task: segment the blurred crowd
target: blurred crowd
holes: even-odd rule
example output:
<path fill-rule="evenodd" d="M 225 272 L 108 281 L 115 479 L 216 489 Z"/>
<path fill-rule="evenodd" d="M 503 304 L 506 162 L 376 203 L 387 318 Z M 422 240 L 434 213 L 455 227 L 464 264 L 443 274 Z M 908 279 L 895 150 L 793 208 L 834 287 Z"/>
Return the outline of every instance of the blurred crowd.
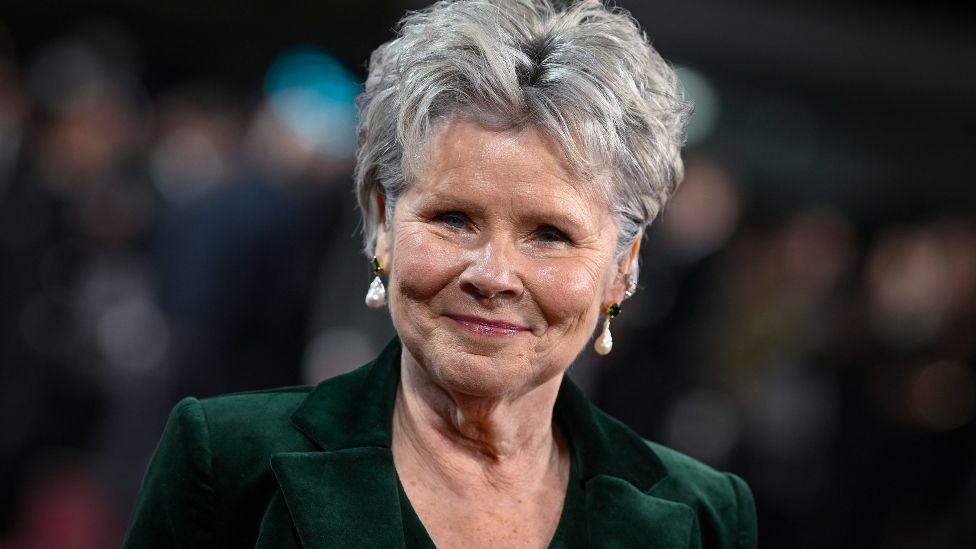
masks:
<path fill-rule="evenodd" d="M 632 334 L 620 337 L 621 355 L 601 375 L 595 395 L 604 408 L 644 434 L 711 463 L 738 471 L 748 479 L 757 497 L 762 545 L 770 547 L 972 547 L 976 542 L 976 375 L 976 225 L 973 218 L 938 217 L 871 225 L 823 204 L 771 215 L 750 214 L 745 197 L 738 195 L 732 174 L 713 160 L 691 159 L 683 186 L 650 236 L 642 276 L 644 288 L 626 308 L 636 315 L 619 319 Z"/>
<path fill-rule="evenodd" d="M 212 82 L 192 82 L 149 94 L 129 36 L 90 30 L 49 43 L 24 60 L 0 50 L 0 548 L 109 547 L 120 542 L 144 470 L 170 408 L 180 398 L 319 381 L 368 361 L 393 333 L 387 317 L 367 311 L 361 302 L 369 281 L 351 186 L 357 78 L 323 50 L 302 46 L 280 52 L 262 82 L 243 92 Z M 756 494 L 764 547 L 973 547 L 976 539 L 976 219 L 933 213 L 908 218 L 866 219 L 837 205 L 814 203 L 784 211 L 757 208 L 734 163 L 709 150 L 706 142 L 687 151 L 687 179 L 644 243 L 641 288 L 614 324 L 615 351 L 604 360 L 586 350 L 569 374 L 605 409 L 648 437 L 746 477 Z"/>

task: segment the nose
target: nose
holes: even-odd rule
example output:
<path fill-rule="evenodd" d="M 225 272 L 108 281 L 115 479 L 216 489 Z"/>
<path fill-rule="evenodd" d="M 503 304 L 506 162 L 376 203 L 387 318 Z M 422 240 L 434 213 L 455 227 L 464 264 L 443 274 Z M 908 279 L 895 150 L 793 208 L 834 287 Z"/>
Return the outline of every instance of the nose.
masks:
<path fill-rule="evenodd" d="M 461 289 L 479 299 L 492 299 L 505 297 L 514 298 L 521 296 L 524 288 L 512 257 L 515 252 L 506 248 L 504 244 L 494 241 L 489 241 L 480 247 L 469 251 L 471 257 L 465 269 L 460 276 Z"/>

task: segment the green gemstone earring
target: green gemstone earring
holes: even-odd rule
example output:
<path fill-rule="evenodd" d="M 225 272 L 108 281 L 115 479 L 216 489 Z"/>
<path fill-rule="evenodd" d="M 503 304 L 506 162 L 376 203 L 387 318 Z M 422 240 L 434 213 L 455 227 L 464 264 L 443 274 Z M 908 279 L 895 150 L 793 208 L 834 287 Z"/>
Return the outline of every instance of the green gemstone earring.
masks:
<path fill-rule="evenodd" d="M 375 310 L 380 309 L 386 304 L 386 291 L 380 276 L 383 272 L 383 269 L 378 258 L 375 255 L 370 261 L 371 270 L 374 277 L 367 292 L 365 300 L 367 307 Z"/>
<path fill-rule="evenodd" d="M 614 303 L 606 308 L 605 312 L 606 316 L 601 334 L 596 340 L 594 344 L 594 348 L 597 354 L 604 356 L 610 353 L 613 345 L 613 341 L 610 329 L 610 320 L 618 315 L 622 311 L 621 307 L 618 303 Z"/>

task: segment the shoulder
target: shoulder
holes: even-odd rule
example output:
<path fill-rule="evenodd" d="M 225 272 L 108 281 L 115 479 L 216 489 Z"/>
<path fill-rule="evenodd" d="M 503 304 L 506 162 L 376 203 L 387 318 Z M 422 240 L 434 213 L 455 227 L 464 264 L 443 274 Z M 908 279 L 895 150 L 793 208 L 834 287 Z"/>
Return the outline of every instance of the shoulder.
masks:
<path fill-rule="evenodd" d="M 666 477 L 650 491 L 656 496 L 692 507 L 698 514 L 704 546 L 739 547 L 755 547 L 757 535 L 755 505 L 751 490 L 743 479 L 734 474 L 717 470 L 691 457 L 657 443 L 644 440 L 645 444 L 659 458 L 667 473 Z"/>
<path fill-rule="evenodd" d="M 313 449 L 312 442 L 292 425 L 292 416 L 308 396 L 313 387 L 295 386 L 268 390 L 236 393 L 201 399 L 187 398 L 177 405 L 175 413 L 185 413 L 192 408 L 204 424 L 218 481 L 229 472 L 231 478 L 259 478 L 266 472 L 271 455 L 279 452 L 308 451 Z M 227 486 L 228 490 L 241 488 Z"/>
<path fill-rule="evenodd" d="M 304 400 L 314 387 L 308 386 L 292 386 L 273 389 L 234 393 L 201 399 L 189 397 L 177 404 L 177 411 L 182 407 L 199 407 L 199 413 L 203 414 L 211 427 L 238 427 L 245 428 L 268 422 L 289 421 L 290 416 Z"/>
<path fill-rule="evenodd" d="M 739 477 L 716 469 L 682 453 L 657 443 L 645 440 L 644 442 L 661 461 L 667 472 L 667 487 L 669 492 L 687 498 L 699 498 L 705 500 L 726 500 L 735 498 L 736 483 L 743 482 Z"/>
<path fill-rule="evenodd" d="M 309 450 L 311 442 L 295 429 L 289 427 L 292 414 L 308 395 L 311 387 L 288 387 L 279 389 L 232 394 L 202 399 L 186 397 L 174 406 L 145 475 L 138 503 L 126 538 L 125 547 L 215 546 L 218 540 L 244 540 L 249 538 L 274 490 L 269 464 L 271 455 L 277 452 Z"/>
<path fill-rule="evenodd" d="M 171 412 L 157 452 L 171 443 L 196 454 L 204 454 L 212 469 L 222 469 L 232 461 L 262 460 L 274 451 L 304 450 L 308 441 L 290 425 L 292 414 L 304 401 L 313 387 L 295 386 L 268 390 L 235 393 L 201 399 L 187 397 L 178 402 Z"/>
<path fill-rule="evenodd" d="M 313 387 L 295 386 L 268 390 L 235 393 L 201 399 L 186 397 L 174 406 L 169 418 L 164 438 L 180 435 L 204 442 L 213 452 L 219 452 L 229 446 L 234 447 L 236 454 L 245 449 L 242 444 L 253 450 L 259 450 L 255 446 L 279 446 L 273 442 L 278 439 L 286 439 L 293 444 L 302 440 L 294 429 L 289 428 L 292 414 L 302 403 Z"/>

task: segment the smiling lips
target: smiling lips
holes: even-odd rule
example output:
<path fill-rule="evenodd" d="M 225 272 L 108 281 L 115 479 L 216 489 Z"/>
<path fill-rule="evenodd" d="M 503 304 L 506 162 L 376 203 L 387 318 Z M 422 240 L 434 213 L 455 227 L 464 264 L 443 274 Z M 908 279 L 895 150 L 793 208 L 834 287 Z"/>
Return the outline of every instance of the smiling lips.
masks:
<path fill-rule="evenodd" d="M 473 333 L 484 336 L 497 337 L 513 336 L 525 332 L 529 331 L 529 328 L 522 326 L 502 321 L 487 319 L 475 316 L 463 315 L 446 315 L 463 328 Z"/>

